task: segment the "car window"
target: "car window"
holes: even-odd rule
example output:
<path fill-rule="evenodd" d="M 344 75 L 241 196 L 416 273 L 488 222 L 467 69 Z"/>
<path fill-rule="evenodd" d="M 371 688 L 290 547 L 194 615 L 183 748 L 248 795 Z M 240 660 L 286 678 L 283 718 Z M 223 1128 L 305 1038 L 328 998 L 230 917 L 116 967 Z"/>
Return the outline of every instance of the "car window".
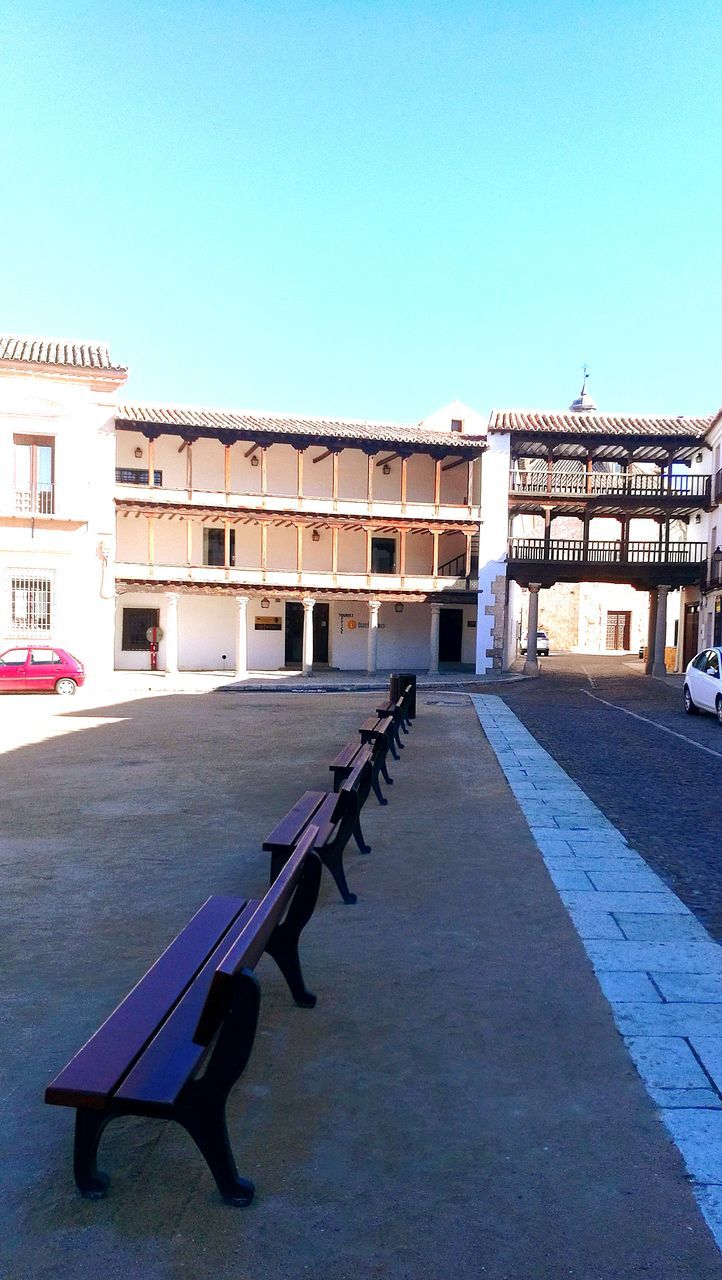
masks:
<path fill-rule="evenodd" d="M 61 659 L 52 649 L 30 649 L 30 659 L 31 665 L 46 665 L 54 663 L 60 663 Z"/>
<path fill-rule="evenodd" d="M 719 659 L 716 650 L 710 650 L 707 655 L 706 674 L 719 679 L 720 674 Z"/>
<path fill-rule="evenodd" d="M 695 669 L 703 671 L 706 670 L 708 651 L 703 651 L 694 659 L 692 664 Z"/>
<path fill-rule="evenodd" d="M 5 652 L 0 658 L 0 664 L 10 666 L 24 665 L 27 658 L 27 649 L 17 649 Z"/>

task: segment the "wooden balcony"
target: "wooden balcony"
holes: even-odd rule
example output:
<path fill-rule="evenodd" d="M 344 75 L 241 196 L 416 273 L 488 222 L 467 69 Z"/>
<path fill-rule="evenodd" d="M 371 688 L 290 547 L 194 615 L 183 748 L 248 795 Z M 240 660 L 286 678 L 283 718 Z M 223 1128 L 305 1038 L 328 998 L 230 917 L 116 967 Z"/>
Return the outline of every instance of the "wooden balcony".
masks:
<path fill-rule="evenodd" d="M 165 585 L 169 588 L 183 586 L 241 592 L 247 589 L 267 588 L 269 592 L 298 595 L 299 591 L 308 593 L 361 594 L 365 595 L 420 598 L 450 593 L 478 592 L 478 577 L 439 571 L 438 575 L 413 573 L 379 573 L 281 570 L 273 568 L 171 564 L 157 561 L 153 564 L 117 561 L 115 566 L 116 578 L 119 583 L 132 584 L 136 587 Z"/>
<path fill-rule="evenodd" d="M 509 543 L 508 566 L 509 576 L 525 585 L 530 581 L 538 581 L 547 586 L 557 581 L 594 581 L 625 582 L 646 589 L 662 584 L 676 587 L 700 582 L 706 569 L 707 544 L 703 542 L 670 542 L 646 541 L 625 543 L 620 540 L 551 539 L 547 542 L 544 538 L 513 538 Z"/>
<path fill-rule="evenodd" d="M 510 472 L 510 505 L 515 511 L 538 512 L 553 502 L 561 513 L 578 515 L 589 509 L 595 515 L 654 517 L 689 514 L 709 505 L 712 486 L 711 477 L 696 475 L 629 473 L 612 473 L 588 471 L 570 472 L 553 468 L 546 471 L 540 468 L 526 470 L 515 466 Z"/>

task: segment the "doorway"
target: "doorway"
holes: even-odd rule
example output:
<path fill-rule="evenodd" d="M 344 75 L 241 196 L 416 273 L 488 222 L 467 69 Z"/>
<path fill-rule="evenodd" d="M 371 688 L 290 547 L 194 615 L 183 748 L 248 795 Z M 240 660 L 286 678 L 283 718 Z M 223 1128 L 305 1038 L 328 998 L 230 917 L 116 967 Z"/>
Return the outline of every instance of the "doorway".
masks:
<path fill-rule="evenodd" d="M 685 605 L 682 665 L 684 669 L 696 654 L 699 646 L 699 626 L 700 604 Z"/>
<path fill-rule="evenodd" d="M 295 601 L 287 601 L 285 607 L 285 641 L 284 662 L 286 667 L 301 667 L 303 659 L 303 637 L 304 609 L 302 603 Z M 316 603 L 313 610 L 313 635 L 314 665 L 327 665 L 329 658 L 329 603 Z"/>
<path fill-rule="evenodd" d="M 631 611 L 607 612 L 606 639 L 606 650 L 628 650 L 630 643 L 631 619 Z"/>
<path fill-rule="evenodd" d="M 460 663 L 462 652 L 463 618 L 463 610 L 459 609 L 441 608 L 439 618 L 439 661 L 447 663 Z"/>

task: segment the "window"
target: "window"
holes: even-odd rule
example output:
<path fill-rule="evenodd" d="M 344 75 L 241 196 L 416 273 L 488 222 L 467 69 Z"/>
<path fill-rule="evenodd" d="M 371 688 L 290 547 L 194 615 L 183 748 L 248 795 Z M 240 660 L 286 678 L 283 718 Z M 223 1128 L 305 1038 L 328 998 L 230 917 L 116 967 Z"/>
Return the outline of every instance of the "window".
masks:
<path fill-rule="evenodd" d="M 8 651 L 4 654 L 0 660 L 0 665 L 7 666 L 19 666 L 25 664 L 27 657 L 27 649 L 17 649 Z"/>
<path fill-rule="evenodd" d="M 713 648 L 707 655 L 707 660 L 705 670 L 707 675 L 714 677 L 718 679 L 720 675 L 719 660 L 716 652 Z"/>
<path fill-rule="evenodd" d="M 116 483 L 145 485 L 149 485 L 149 473 L 148 469 L 124 468 L 116 467 L 115 472 Z M 154 486 L 162 486 L 163 482 L 163 475 L 162 470 L 154 469 L 153 474 L 154 478 L 153 482 Z"/>
<path fill-rule="evenodd" d="M 463 420 L 455 419 L 451 419 L 451 431 L 459 433 L 463 431 Z"/>
<path fill-rule="evenodd" d="M 159 626 L 159 610 L 151 608 L 124 608 L 122 624 L 122 650 L 127 651 L 150 651 L 150 642 L 147 637 L 148 629 Z"/>
<path fill-rule="evenodd" d="M 216 566 L 225 567 L 225 530 L 221 528 L 204 528 L 203 535 L 204 564 L 208 566 Z M 235 564 L 235 529 L 230 529 L 229 534 L 229 564 L 232 568 Z"/>
<path fill-rule="evenodd" d="M 11 631 L 15 633 L 49 632 L 51 628 L 51 608 L 52 586 L 50 577 L 33 574 L 18 573 L 11 576 Z"/>
<path fill-rule="evenodd" d="M 396 545 L 394 539 L 372 538 L 371 545 L 371 572 L 379 574 L 391 574 L 395 572 L 395 563 Z"/>
<path fill-rule="evenodd" d="M 30 661 L 31 665 L 37 665 L 60 664 L 61 660 L 59 656 L 54 650 L 34 648 L 30 650 Z"/>
<path fill-rule="evenodd" d="M 706 671 L 708 651 L 703 651 L 693 660 L 693 667 L 697 670 Z"/>
<path fill-rule="evenodd" d="M 14 445 L 15 487 L 15 510 L 22 513 L 47 515 L 54 513 L 54 440 L 48 437 L 16 435 L 13 437 Z"/>

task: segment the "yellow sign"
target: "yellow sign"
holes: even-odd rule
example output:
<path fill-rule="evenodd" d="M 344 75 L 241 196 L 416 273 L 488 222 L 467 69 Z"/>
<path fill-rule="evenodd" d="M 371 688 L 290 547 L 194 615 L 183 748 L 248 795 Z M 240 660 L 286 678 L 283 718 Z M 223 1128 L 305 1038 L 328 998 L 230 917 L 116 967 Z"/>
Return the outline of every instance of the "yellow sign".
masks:
<path fill-rule="evenodd" d="M 349 630 L 353 630 L 357 628 L 357 623 L 355 619 L 351 618 L 346 623 L 346 625 Z"/>

